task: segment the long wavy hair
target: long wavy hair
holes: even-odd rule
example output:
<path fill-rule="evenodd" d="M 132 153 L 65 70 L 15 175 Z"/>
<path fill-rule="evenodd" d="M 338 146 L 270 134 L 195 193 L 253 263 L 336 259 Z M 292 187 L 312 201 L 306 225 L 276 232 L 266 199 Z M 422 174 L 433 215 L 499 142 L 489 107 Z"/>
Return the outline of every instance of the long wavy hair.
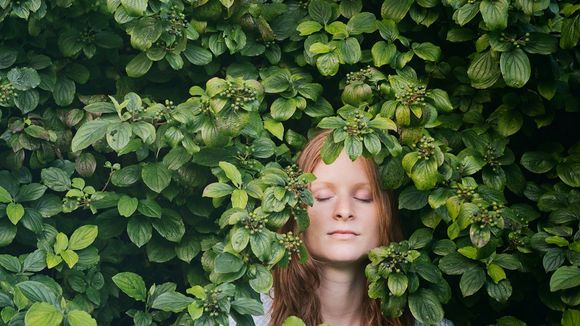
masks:
<path fill-rule="evenodd" d="M 309 326 L 323 323 L 321 312 L 321 304 L 315 290 L 320 286 L 320 263 L 309 257 L 304 264 L 299 263 L 298 259 L 292 259 L 288 267 L 284 268 L 278 268 L 273 271 L 273 287 L 275 292 L 270 311 L 271 318 L 269 326 L 280 326 L 286 318 L 292 315 L 300 317 Z M 378 214 L 382 217 L 379 222 L 379 237 L 380 245 L 386 245 L 391 241 L 399 241 L 403 239 L 401 228 L 392 206 L 394 199 L 391 192 L 381 189 L 379 181 L 377 167 L 372 159 L 361 157 L 366 172 L 372 183 L 372 194 L 378 207 Z M 362 298 L 363 315 L 362 319 L 363 325 L 381 326 L 388 325 L 394 325 L 399 326 L 412 324 L 407 313 L 400 318 L 388 319 L 382 315 L 379 301 L 369 298 L 365 291 Z M 324 130 L 313 137 L 307 144 L 299 156 L 297 163 L 304 172 L 312 172 L 321 160 L 321 149 L 331 130 Z M 285 232 L 292 231 L 297 233 L 298 229 L 294 219 L 290 219 L 288 223 L 282 227 L 280 231 Z"/>

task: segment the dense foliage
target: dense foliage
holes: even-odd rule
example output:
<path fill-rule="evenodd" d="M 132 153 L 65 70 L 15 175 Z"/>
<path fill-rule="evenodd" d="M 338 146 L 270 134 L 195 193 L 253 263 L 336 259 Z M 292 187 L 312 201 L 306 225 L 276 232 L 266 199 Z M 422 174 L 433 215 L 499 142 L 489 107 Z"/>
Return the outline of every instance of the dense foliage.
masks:
<path fill-rule="evenodd" d="M 444 317 L 460 324 L 580 324 L 580 143 L 578 137 L 580 77 L 580 6 L 572 0 L 341 0 L 263 1 L 213 0 L 0 0 L 0 299 L 0 324 L 17 325 L 202 325 L 227 324 L 229 315 L 241 325 L 252 325 L 251 315 L 264 313 L 258 296 L 272 287 L 271 269 L 307 255 L 298 233 L 276 231 L 291 218 L 304 230 L 309 223 L 305 208 L 313 199 L 306 186 L 314 177 L 292 165 L 297 152 L 317 127 L 334 130 L 323 148 L 323 160 L 331 163 L 344 148 L 350 157 L 371 156 L 380 166 L 382 186 L 395 189 L 408 240 L 372 250 L 366 271 L 370 297 L 380 299 L 385 316 L 399 316 L 407 306 L 415 318 L 431 325 Z"/>

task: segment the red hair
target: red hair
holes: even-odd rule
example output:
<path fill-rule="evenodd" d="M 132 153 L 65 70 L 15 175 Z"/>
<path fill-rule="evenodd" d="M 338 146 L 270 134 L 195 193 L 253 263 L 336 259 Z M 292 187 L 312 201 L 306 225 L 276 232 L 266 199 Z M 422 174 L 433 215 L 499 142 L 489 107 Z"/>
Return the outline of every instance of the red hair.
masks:
<path fill-rule="evenodd" d="M 276 292 L 272 301 L 270 326 L 280 326 L 286 318 L 292 315 L 298 316 L 308 325 L 317 325 L 323 323 L 320 307 L 320 301 L 315 291 L 320 285 L 319 264 L 309 257 L 305 264 L 300 264 L 296 256 L 294 257 L 287 268 L 278 268 L 273 271 L 273 287 Z M 402 231 L 398 222 L 394 215 L 393 202 L 393 195 L 388 191 L 381 189 L 378 177 L 377 166 L 372 159 L 361 157 L 366 172 L 373 184 L 372 193 L 378 206 L 379 216 L 384 217 L 379 220 L 379 240 L 381 245 L 386 245 L 391 241 L 399 241 L 403 239 Z M 323 130 L 311 139 L 300 154 L 296 164 L 305 172 L 312 172 L 317 165 L 322 161 L 320 154 L 325 141 L 332 130 Z M 375 326 L 394 325 L 401 326 L 411 324 L 406 316 L 389 320 L 382 315 L 379 301 L 369 298 L 366 291 L 363 296 L 363 324 Z M 288 223 L 281 228 L 281 232 L 298 231 L 295 219 L 290 219 Z"/>

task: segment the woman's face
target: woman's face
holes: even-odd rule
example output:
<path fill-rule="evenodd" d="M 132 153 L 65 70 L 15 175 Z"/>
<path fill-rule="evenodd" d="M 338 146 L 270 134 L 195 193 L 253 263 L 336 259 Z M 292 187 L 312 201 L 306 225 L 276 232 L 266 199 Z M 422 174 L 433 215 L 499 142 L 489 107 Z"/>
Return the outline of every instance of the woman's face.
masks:
<path fill-rule="evenodd" d="M 310 253 L 314 258 L 327 262 L 340 263 L 353 263 L 365 258 L 369 251 L 379 245 L 379 226 L 378 205 L 372 195 L 372 184 L 365 170 L 362 160 L 350 161 L 344 150 L 333 164 L 327 165 L 321 161 L 315 168 L 313 172 L 317 179 L 311 183 L 311 190 L 314 197 L 314 205 L 308 208 L 310 223 L 304 234 L 304 242 Z"/>

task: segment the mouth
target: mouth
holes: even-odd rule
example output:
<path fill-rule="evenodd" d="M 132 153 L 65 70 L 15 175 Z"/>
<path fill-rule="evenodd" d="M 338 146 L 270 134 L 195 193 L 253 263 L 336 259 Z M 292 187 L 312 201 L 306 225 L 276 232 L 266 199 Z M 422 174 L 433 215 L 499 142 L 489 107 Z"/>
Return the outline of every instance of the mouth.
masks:
<path fill-rule="evenodd" d="M 328 233 L 326 234 L 332 237 L 339 238 L 353 238 L 359 235 L 359 234 L 353 231 L 347 230 L 335 230 Z"/>

